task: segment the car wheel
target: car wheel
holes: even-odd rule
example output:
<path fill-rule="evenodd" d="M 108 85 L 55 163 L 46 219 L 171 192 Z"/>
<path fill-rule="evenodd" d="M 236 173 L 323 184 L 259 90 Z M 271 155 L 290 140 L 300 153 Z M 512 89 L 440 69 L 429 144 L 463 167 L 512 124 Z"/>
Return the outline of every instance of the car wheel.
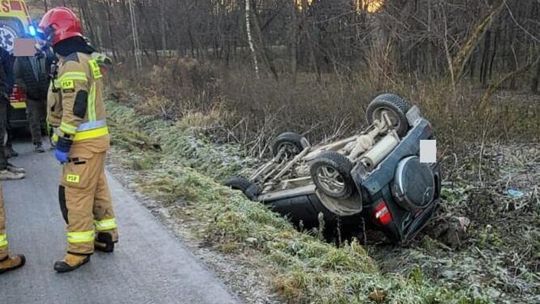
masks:
<path fill-rule="evenodd" d="M 234 190 L 238 190 L 242 191 L 245 196 L 250 200 L 254 200 L 258 197 L 261 192 L 260 187 L 256 184 L 243 177 L 232 177 L 225 181 L 224 185 Z"/>
<path fill-rule="evenodd" d="M 328 196 L 339 199 L 344 199 L 350 197 L 354 191 L 354 183 L 350 174 L 351 170 L 353 169 L 353 165 L 349 159 L 343 155 L 333 151 L 328 151 L 323 153 L 312 162 L 310 169 L 311 177 L 318 189 Z"/>
<path fill-rule="evenodd" d="M 284 157 L 288 159 L 293 157 L 297 155 L 310 145 L 309 141 L 303 136 L 297 133 L 293 132 L 286 132 L 279 135 L 275 140 L 272 146 L 272 152 L 274 157 L 278 156 L 280 152 L 284 153 Z"/>
<path fill-rule="evenodd" d="M 366 114 L 368 122 L 372 125 L 375 120 L 380 120 L 385 112 L 389 117 L 397 134 L 401 137 L 405 136 L 409 128 L 409 126 L 406 114 L 411 107 L 409 102 L 395 94 L 386 93 L 378 96 L 370 103 L 367 109 Z"/>

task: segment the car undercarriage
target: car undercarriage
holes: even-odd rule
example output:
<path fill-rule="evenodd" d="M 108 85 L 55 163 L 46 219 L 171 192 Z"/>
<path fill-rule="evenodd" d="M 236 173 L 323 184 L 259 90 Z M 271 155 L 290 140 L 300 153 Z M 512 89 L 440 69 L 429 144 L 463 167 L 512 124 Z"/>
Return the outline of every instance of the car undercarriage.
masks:
<path fill-rule="evenodd" d="M 395 94 L 383 94 L 376 97 L 366 108 L 368 127 L 353 136 L 333 142 L 312 146 L 306 138 L 294 132 L 286 132 L 277 136 L 272 147 L 272 158 L 257 169 L 247 178 L 234 176 L 224 184 L 234 189 L 241 190 L 249 199 L 266 204 L 275 211 L 290 218 L 294 223 L 301 223 L 303 227 L 317 225 L 321 218 L 328 222 L 339 220 L 351 223 L 367 220 L 370 225 L 382 231 L 394 242 L 405 242 L 411 239 L 427 222 L 439 204 L 441 178 L 439 163 L 420 163 L 420 140 L 435 140 L 430 122 L 422 116 L 419 109 Z"/>

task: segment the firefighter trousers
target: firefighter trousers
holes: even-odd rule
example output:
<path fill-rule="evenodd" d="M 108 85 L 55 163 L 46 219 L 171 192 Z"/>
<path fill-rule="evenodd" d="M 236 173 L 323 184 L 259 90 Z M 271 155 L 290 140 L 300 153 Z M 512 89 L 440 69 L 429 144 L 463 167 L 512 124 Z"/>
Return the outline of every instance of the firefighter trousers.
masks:
<path fill-rule="evenodd" d="M 4 259 L 8 254 L 8 244 L 6 232 L 6 216 L 4 206 L 3 194 L 1 184 L 0 186 L 0 260 Z"/>
<path fill-rule="evenodd" d="M 74 152 L 70 153 L 70 162 L 63 166 L 62 178 L 59 190 L 60 205 L 64 219 L 67 225 L 67 252 L 77 254 L 92 254 L 94 250 L 94 241 L 98 233 L 109 233 L 115 243 L 118 239 L 117 226 L 112 204 L 111 197 L 104 169 L 106 152 L 94 153 L 85 151 L 81 153 Z"/>

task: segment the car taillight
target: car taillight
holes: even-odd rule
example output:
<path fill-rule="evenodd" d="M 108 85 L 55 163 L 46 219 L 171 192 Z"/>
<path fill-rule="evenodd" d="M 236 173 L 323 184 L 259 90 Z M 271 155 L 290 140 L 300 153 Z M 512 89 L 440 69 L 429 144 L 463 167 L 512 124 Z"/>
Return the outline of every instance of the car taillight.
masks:
<path fill-rule="evenodd" d="M 392 216 L 385 202 L 384 201 L 380 201 L 375 207 L 374 211 L 374 215 L 375 219 L 381 224 L 386 225 L 393 221 L 392 220 Z"/>
<path fill-rule="evenodd" d="M 26 99 L 26 95 L 24 91 L 16 85 L 14 85 L 10 99 L 11 102 L 22 102 Z"/>

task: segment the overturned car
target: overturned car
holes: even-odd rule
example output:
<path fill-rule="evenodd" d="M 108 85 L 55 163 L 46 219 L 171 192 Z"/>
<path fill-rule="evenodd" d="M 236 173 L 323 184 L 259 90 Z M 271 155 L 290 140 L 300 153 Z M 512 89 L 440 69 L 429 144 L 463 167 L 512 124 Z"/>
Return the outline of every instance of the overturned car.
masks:
<path fill-rule="evenodd" d="M 381 94 L 368 105 L 367 112 L 368 127 L 357 135 L 324 145 L 311 146 L 306 138 L 296 133 L 286 132 L 277 137 L 272 147 L 273 158 L 260 167 L 249 178 L 232 177 L 225 184 L 234 189 L 240 190 L 250 199 L 267 205 L 277 212 L 304 226 L 317 226 L 322 213 L 326 222 L 340 221 L 350 223 L 365 223 L 383 232 L 394 242 L 406 242 L 424 227 L 437 208 L 440 200 L 441 182 L 439 163 L 420 163 L 420 141 L 434 139 L 431 123 L 421 116 L 419 109 L 397 95 L 391 94 Z"/>

